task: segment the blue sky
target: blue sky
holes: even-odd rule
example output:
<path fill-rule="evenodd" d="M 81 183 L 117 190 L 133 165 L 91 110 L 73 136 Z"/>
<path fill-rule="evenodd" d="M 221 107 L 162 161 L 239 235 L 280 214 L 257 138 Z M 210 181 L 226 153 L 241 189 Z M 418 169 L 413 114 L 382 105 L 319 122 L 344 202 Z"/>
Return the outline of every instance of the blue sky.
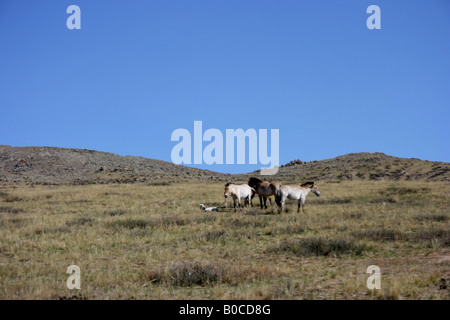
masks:
<path fill-rule="evenodd" d="M 177 144 L 169 139 L 176 128 L 185 128 L 193 132 L 194 120 L 202 120 L 203 128 L 232 129 L 280 129 L 280 164 L 296 159 L 308 161 L 330 158 L 352 152 L 383 152 L 393 156 L 450 162 L 449 140 L 450 74 L 450 0 L 421 1 L 333 0 L 328 1 L 222 0 L 144 1 L 54 0 L 38 1 L 0 0 L 0 105 L 1 111 L 0 144 L 19 146 L 51 146 L 90 149 L 171 161 L 171 150 Z M 368 30 L 366 8 L 372 3 L 381 7 L 381 30 Z M 81 30 L 68 30 L 66 7 L 76 3 L 81 9 Z M 196 165 L 203 168 L 224 172 L 245 172 L 259 169 L 259 165 Z"/>

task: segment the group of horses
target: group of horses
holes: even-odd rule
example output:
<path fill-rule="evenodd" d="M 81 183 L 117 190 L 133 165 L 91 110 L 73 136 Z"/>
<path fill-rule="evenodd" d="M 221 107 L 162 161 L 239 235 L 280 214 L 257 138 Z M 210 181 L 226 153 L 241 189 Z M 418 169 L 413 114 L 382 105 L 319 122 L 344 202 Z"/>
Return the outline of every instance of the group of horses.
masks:
<path fill-rule="evenodd" d="M 247 205 L 248 207 L 253 206 L 252 201 L 253 197 L 257 194 L 259 196 L 261 209 L 267 209 L 267 200 L 268 198 L 271 206 L 272 204 L 271 196 L 274 196 L 275 200 L 280 212 L 285 211 L 285 203 L 287 199 L 298 200 L 298 206 L 297 213 L 302 208 L 304 212 L 305 200 L 308 194 L 312 192 L 318 196 L 320 196 L 320 192 L 314 182 L 307 182 L 301 185 L 283 184 L 281 182 L 263 181 L 257 178 L 251 177 L 247 184 L 237 184 L 227 183 L 225 186 L 225 190 L 224 194 L 225 198 L 225 208 L 227 205 L 227 200 L 230 196 L 233 198 L 235 211 L 243 206 Z M 243 199 L 244 204 L 240 203 Z"/>

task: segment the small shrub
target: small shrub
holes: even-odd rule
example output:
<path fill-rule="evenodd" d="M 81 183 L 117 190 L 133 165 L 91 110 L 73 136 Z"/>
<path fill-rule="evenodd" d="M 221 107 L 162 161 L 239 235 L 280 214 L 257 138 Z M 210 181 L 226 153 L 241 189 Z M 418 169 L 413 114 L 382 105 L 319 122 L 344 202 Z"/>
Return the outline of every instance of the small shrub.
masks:
<path fill-rule="evenodd" d="M 67 226 L 71 226 L 88 225 L 92 226 L 95 220 L 91 218 L 81 217 L 82 218 L 77 218 L 70 221 L 67 221 L 66 224 Z"/>
<path fill-rule="evenodd" d="M 248 228 L 246 227 L 255 228 L 262 228 L 268 226 L 269 222 L 267 219 L 262 219 L 265 217 L 261 216 L 258 216 L 260 217 L 238 217 L 227 221 L 228 226 L 232 228 L 241 227 L 243 227 Z"/>
<path fill-rule="evenodd" d="M 351 198 L 337 198 L 335 199 L 311 199 L 310 204 L 323 205 L 341 204 L 345 204 L 353 202 Z"/>
<path fill-rule="evenodd" d="M 9 207 L 0 207 L 0 213 L 8 213 L 15 214 L 20 213 L 25 211 L 22 209 L 17 209 Z"/>
<path fill-rule="evenodd" d="M 126 214 L 126 211 L 122 209 L 111 209 L 113 210 L 109 210 L 105 211 L 105 214 L 111 216 L 115 216 L 122 215 Z"/>
<path fill-rule="evenodd" d="M 361 218 L 364 214 L 360 212 L 351 212 L 349 213 L 345 213 L 343 214 L 344 218 L 351 219 L 357 219 Z"/>
<path fill-rule="evenodd" d="M 128 219 L 124 220 L 114 221 L 110 223 L 110 226 L 117 229 L 118 228 L 124 228 L 129 229 L 142 228 L 140 229 L 146 228 L 149 224 L 149 222 L 145 220 L 139 219 Z"/>
<path fill-rule="evenodd" d="M 3 201 L 6 202 L 18 202 L 24 200 L 21 197 L 12 195 L 9 195 L 5 197 Z"/>
<path fill-rule="evenodd" d="M 435 240 L 439 241 L 442 245 L 446 246 L 450 246 L 450 233 L 448 230 L 442 229 L 434 229 L 432 230 L 427 230 L 419 231 L 410 235 L 409 240 L 414 241 L 420 242 L 427 241 L 431 241 Z"/>
<path fill-rule="evenodd" d="M 168 186 L 172 184 L 169 182 L 152 182 L 147 184 L 149 186 Z"/>
<path fill-rule="evenodd" d="M 72 230 L 68 227 L 58 227 L 56 228 L 47 228 L 39 229 L 35 230 L 34 234 L 38 235 L 45 234 L 51 234 L 66 233 L 70 233 L 71 231 Z"/>
<path fill-rule="evenodd" d="M 158 219 L 153 221 L 155 225 L 166 227 L 169 226 L 183 226 L 187 224 L 188 224 L 187 218 L 186 220 L 185 218 L 175 215 L 166 215 Z"/>
<path fill-rule="evenodd" d="M 369 201 L 371 203 L 396 203 L 397 201 L 395 199 L 387 197 L 384 197 L 380 198 L 374 198 Z"/>
<path fill-rule="evenodd" d="M 225 231 L 223 230 L 213 230 L 205 233 L 200 237 L 204 239 L 207 241 L 208 241 L 212 242 L 224 237 L 225 233 Z"/>
<path fill-rule="evenodd" d="M 276 229 L 274 233 L 279 235 L 284 234 L 301 234 L 305 232 L 305 230 L 303 227 L 299 226 L 287 226 L 285 227 L 281 227 Z"/>
<path fill-rule="evenodd" d="M 215 221 L 216 221 L 217 217 L 213 215 L 201 215 L 203 216 L 198 216 L 192 219 L 191 222 L 192 223 L 200 224 L 203 223 L 211 223 Z"/>
<path fill-rule="evenodd" d="M 369 239 L 375 241 L 393 241 L 404 240 L 407 238 L 406 237 L 402 232 L 394 230 L 381 229 L 379 230 L 367 230 L 355 232 L 353 232 L 353 236 L 357 238 L 364 238 Z"/>
<path fill-rule="evenodd" d="M 343 254 L 360 255 L 367 249 L 365 246 L 356 244 L 352 241 L 344 239 L 332 239 L 319 237 L 317 238 L 308 238 L 297 240 L 285 241 L 281 243 L 277 249 L 277 251 L 291 252 L 299 256 L 338 256 Z"/>
<path fill-rule="evenodd" d="M 425 193 L 431 191 L 431 189 L 426 187 L 419 188 L 401 187 L 395 186 L 391 186 L 386 189 L 379 192 L 380 194 L 385 195 L 398 195 L 402 196 L 407 195 L 411 195 L 419 193 Z"/>
<path fill-rule="evenodd" d="M 15 227 L 19 227 L 23 226 L 29 222 L 29 220 L 27 219 L 15 218 L 13 218 L 6 221 L 10 223 L 13 224 L 14 224 Z"/>
<path fill-rule="evenodd" d="M 142 273 L 143 280 L 156 284 L 161 284 L 185 287 L 198 286 L 210 286 L 219 283 L 227 284 L 235 286 L 244 282 L 253 281 L 259 281 L 273 277 L 273 271 L 270 267 L 264 266 L 235 266 L 231 264 L 215 262 L 216 263 L 206 262 L 181 261 L 168 265 L 155 267 Z"/>
<path fill-rule="evenodd" d="M 221 281 L 224 271 L 221 267 L 213 264 L 186 261 L 175 263 L 165 268 L 150 271 L 146 276 L 152 283 L 168 283 L 175 286 L 204 286 L 213 284 Z"/>
<path fill-rule="evenodd" d="M 442 214 L 431 214 L 429 215 L 425 214 L 421 214 L 423 215 L 418 215 L 414 217 L 416 220 L 421 221 L 430 221 L 443 222 L 448 221 L 448 215 Z"/>

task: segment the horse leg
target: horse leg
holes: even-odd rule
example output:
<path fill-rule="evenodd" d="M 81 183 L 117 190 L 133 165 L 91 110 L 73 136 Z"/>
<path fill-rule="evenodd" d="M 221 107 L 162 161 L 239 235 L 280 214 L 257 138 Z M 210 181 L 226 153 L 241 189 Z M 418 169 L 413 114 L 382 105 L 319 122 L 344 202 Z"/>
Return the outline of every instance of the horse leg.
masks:
<path fill-rule="evenodd" d="M 237 208 L 243 209 L 242 208 L 240 199 L 238 196 L 237 200 L 236 204 L 237 202 Z"/>
<path fill-rule="evenodd" d="M 301 205 L 301 199 L 299 199 L 298 202 L 298 208 L 297 213 L 301 212 L 300 211 Z"/>
<path fill-rule="evenodd" d="M 264 196 L 264 208 L 267 209 L 267 198 L 268 197 Z"/>
<path fill-rule="evenodd" d="M 268 198 L 268 199 L 271 207 L 273 205 L 272 202 L 270 195 Z"/>
<path fill-rule="evenodd" d="M 258 194 L 260 202 L 260 208 L 263 209 L 263 205 L 262 196 L 259 194 Z"/>
<path fill-rule="evenodd" d="M 279 200 L 280 206 L 279 204 L 280 210 L 279 214 L 280 213 L 285 211 L 285 203 L 286 197 L 282 196 L 281 196 Z"/>

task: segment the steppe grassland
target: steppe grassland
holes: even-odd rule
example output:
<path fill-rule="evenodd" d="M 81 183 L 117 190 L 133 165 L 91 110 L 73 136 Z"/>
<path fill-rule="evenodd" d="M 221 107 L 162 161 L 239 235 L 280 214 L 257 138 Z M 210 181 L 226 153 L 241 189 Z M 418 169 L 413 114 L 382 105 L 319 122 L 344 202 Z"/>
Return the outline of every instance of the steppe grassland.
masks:
<path fill-rule="evenodd" d="M 59 299 L 63 298 L 98 299 L 449 299 L 449 289 L 444 289 L 441 281 L 450 281 L 449 184 L 443 183 L 353 181 L 337 183 L 317 182 L 323 196 L 308 195 L 305 213 L 296 214 L 296 202 L 288 203 L 289 212 L 279 214 L 275 206 L 266 210 L 258 209 L 259 199 L 254 199 L 255 207 L 236 212 L 224 208 L 223 183 L 213 182 L 96 185 L 74 186 L 33 186 L 3 184 L 0 190 L 0 299 Z M 66 268 L 73 263 L 81 268 L 81 290 L 68 290 Z M 368 290 L 366 268 L 371 265 L 379 265 L 382 274 L 380 290 Z M 206 213 L 199 210 L 199 202 L 209 206 L 218 206 L 221 212 Z"/>

